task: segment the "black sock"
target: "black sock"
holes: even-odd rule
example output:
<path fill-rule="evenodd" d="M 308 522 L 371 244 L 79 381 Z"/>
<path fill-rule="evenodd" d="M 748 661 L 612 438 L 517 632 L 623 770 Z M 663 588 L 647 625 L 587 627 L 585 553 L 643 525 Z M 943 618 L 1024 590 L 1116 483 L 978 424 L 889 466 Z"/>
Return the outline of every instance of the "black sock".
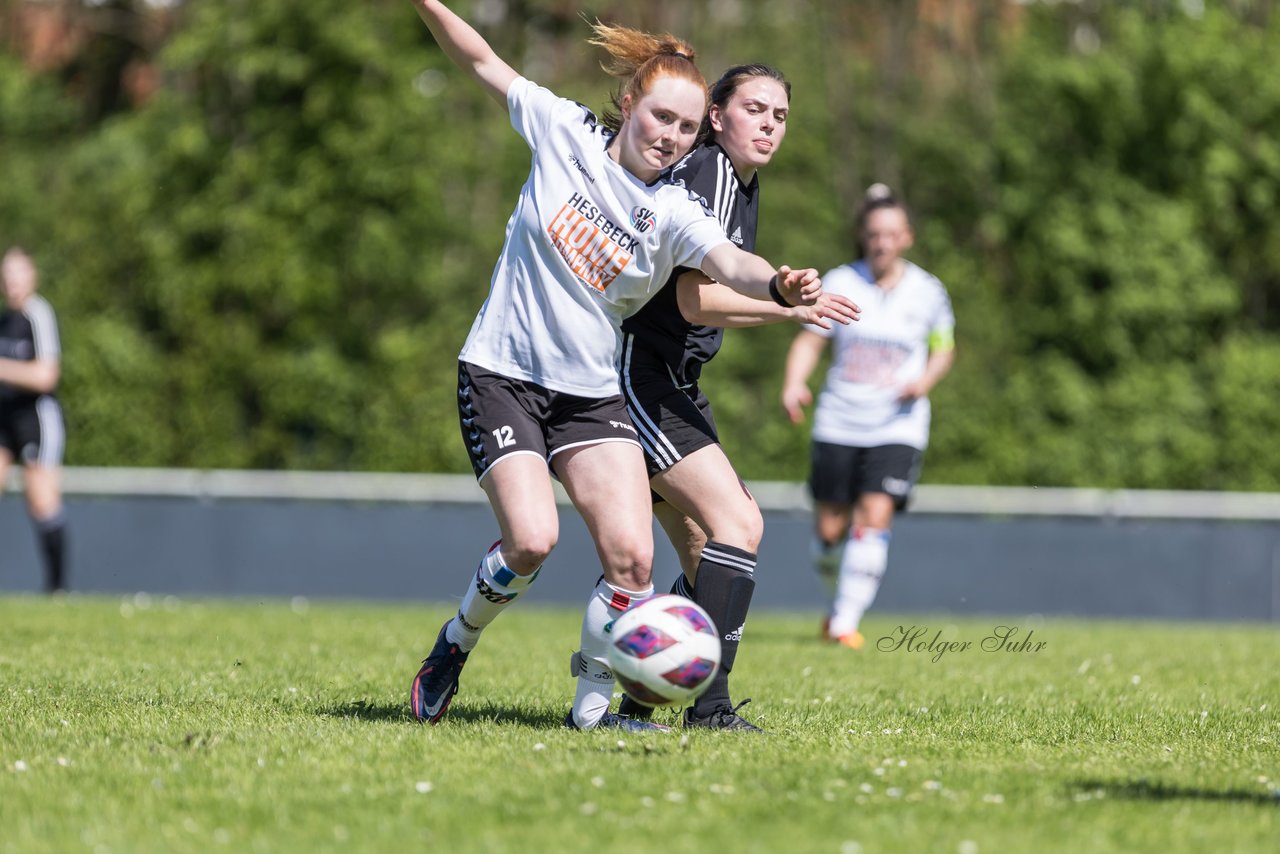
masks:
<path fill-rule="evenodd" d="M 754 576 L 757 554 L 715 542 L 708 542 L 704 548 L 699 565 L 693 600 L 707 612 L 716 626 L 721 639 L 721 664 L 707 691 L 696 700 L 694 708 L 698 717 L 705 717 L 718 708 L 731 704 L 728 682 L 735 660 L 755 585 Z"/>
<path fill-rule="evenodd" d="M 678 575 L 671 588 L 670 593 L 675 595 L 679 595 L 692 600 L 695 594 L 695 590 L 694 585 L 689 582 L 686 575 L 683 572 Z"/>
<path fill-rule="evenodd" d="M 52 592 L 65 590 L 65 514 L 60 511 L 49 519 L 34 520 L 45 569 L 46 592 Z"/>

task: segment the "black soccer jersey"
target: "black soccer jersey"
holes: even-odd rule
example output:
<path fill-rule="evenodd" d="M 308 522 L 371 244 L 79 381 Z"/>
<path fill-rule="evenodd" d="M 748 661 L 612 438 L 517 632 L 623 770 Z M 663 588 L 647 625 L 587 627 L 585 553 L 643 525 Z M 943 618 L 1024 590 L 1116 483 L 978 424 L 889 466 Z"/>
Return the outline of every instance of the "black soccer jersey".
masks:
<path fill-rule="evenodd" d="M 6 308 L 0 311 L 0 357 L 22 361 L 33 361 L 37 359 L 58 359 L 60 352 L 59 336 L 54 312 L 48 302 L 37 294 L 33 294 L 26 299 L 23 309 L 16 311 Z M 0 406 L 10 408 L 35 401 L 40 395 L 33 392 L 0 382 Z"/>
<path fill-rule="evenodd" d="M 636 342 L 658 355 L 671 371 L 680 385 L 687 386 L 697 381 L 703 365 L 717 353 L 722 343 L 723 329 L 692 324 L 685 320 L 678 307 L 676 281 L 688 268 L 677 268 L 664 286 L 641 310 L 623 322 L 622 332 L 635 336 Z M 744 251 L 755 251 L 759 192 L 758 175 L 746 186 L 739 180 L 728 156 L 718 144 L 711 142 L 697 147 L 663 176 L 665 181 L 683 184 L 687 189 L 703 198 L 716 216 L 729 239 Z"/>

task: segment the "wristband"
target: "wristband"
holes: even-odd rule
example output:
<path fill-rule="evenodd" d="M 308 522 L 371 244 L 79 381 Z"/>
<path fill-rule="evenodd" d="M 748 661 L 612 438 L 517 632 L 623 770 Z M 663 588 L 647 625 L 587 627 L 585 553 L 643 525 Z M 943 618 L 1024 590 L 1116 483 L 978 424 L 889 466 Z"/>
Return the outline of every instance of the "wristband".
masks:
<path fill-rule="evenodd" d="M 794 306 L 786 300 L 779 290 L 777 284 L 778 278 L 776 274 L 771 279 L 769 285 L 769 294 L 773 301 L 783 307 L 790 308 Z"/>

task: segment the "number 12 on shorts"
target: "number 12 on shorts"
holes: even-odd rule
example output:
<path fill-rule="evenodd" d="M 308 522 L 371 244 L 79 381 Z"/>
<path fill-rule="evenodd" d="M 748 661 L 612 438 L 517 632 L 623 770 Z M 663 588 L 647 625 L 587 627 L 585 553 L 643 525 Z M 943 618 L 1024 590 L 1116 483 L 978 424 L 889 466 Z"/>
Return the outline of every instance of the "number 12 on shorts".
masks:
<path fill-rule="evenodd" d="M 504 425 L 497 428 L 492 431 L 497 443 L 499 449 L 505 448 L 515 443 L 512 426 Z"/>

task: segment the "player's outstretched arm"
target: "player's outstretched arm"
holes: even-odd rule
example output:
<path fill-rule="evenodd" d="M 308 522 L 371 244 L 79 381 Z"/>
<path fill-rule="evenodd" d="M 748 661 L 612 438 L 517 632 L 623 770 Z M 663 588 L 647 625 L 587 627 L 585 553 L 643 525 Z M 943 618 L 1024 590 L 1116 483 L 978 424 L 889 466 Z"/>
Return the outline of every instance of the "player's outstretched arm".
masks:
<path fill-rule="evenodd" d="M 725 328 L 740 328 L 758 326 L 788 320 L 803 324 L 812 323 L 829 330 L 831 320 L 846 324 L 859 318 L 860 308 L 844 297 L 823 292 L 814 305 L 792 306 L 785 307 L 773 301 L 750 297 L 712 280 L 699 271 L 690 271 L 682 275 L 677 282 L 677 302 L 682 315 L 688 323 Z"/>
<path fill-rule="evenodd" d="M 805 415 L 804 408 L 812 403 L 812 394 L 808 386 L 808 380 L 818 364 L 827 340 L 815 332 L 803 328 L 793 341 L 786 359 L 783 387 L 781 397 L 783 406 L 792 422 L 796 424 L 804 423 Z"/>
<path fill-rule="evenodd" d="M 454 62 L 480 84 L 485 91 L 506 109 L 507 105 L 507 92 L 511 84 L 520 75 L 496 54 L 484 38 L 465 21 L 438 0 L 412 0 L 414 7 L 443 50 Z"/>
<path fill-rule="evenodd" d="M 717 246 L 706 254 L 702 264 L 702 271 L 712 278 L 729 286 L 738 292 L 760 299 L 771 299 L 789 306 L 815 304 L 822 292 L 821 279 L 816 269 L 793 270 L 785 265 L 775 271 L 766 260 L 726 242 Z"/>

